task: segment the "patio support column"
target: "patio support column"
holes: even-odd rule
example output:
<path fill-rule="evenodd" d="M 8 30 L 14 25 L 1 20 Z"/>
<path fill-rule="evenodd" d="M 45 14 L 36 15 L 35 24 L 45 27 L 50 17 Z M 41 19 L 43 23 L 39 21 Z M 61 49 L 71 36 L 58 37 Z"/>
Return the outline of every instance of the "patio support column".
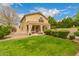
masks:
<path fill-rule="evenodd" d="M 40 25 L 40 32 L 43 33 L 43 25 Z"/>
<path fill-rule="evenodd" d="M 27 24 L 26 26 L 26 30 L 25 30 L 27 33 Z"/>
<path fill-rule="evenodd" d="M 29 25 L 28 26 L 29 29 L 28 34 L 31 34 L 32 26 L 31 24 Z"/>
<path fill-rule="evenodd" d="M 34 26 L 34 32 L 36 32 L 36 26 Z"/>

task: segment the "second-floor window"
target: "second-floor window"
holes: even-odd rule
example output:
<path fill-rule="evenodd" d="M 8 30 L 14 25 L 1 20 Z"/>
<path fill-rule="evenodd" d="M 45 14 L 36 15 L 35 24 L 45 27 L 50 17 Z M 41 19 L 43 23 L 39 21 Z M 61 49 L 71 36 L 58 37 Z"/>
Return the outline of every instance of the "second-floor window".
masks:
<path fill-rule="evenodd" d="M 44 22 L 43 18 L 41 16 L 39 19 L 39 22 Z"/>

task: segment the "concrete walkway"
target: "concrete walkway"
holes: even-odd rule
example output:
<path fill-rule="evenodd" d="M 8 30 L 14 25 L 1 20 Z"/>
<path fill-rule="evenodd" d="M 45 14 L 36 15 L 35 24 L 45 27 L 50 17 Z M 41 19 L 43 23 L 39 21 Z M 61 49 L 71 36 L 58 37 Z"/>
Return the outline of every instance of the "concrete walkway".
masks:
<path fill-rule="evenodd" d="M 11 33 L 11 34 L 6 36 L 2 39 L 0 41 L 12 40 L 14 40 L 23 38 L 30 37 L 25 33 Z"/>
<path fill-rule="evenodd" d="M 43 35 L 41 34 L 36 34 L 28 35 L 25 33 L 21 32 L 17 33 L 18 32 L 14 33 L 10 33 L 12 34 L 6 36 L 2 39 L 0 41 L 12 40 L 16 40 L 17 39 L 18 40 L 22 38 L 31 37 L 32 36 Z"/>
<path fill-rule="evenodd" d="M 17 38 L 26 37 L 28 35 L 26 33 L 20 32 L 15 32 L 17 33 L 12 33 L 9 35 L 5 36 L 5 39 L 13 39 Z"/>

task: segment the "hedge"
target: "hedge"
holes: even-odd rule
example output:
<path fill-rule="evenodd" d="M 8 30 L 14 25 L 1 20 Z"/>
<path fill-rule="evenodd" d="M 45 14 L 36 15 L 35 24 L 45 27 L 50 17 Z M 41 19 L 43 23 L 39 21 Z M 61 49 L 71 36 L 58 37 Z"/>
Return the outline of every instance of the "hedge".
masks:
<path fill-rule="evenodd" d="M 58 31 L 54 30 L 56 31 L 48 30 L 46 30 L 43 32 L 47 35 L 51 35 L 57 37 L 66 39 L 68 34 L 69 34 L 69 31 Z"/>
<path fill-rule="evenodd" d="M 0 28 L 0 38 L 2 38 L 6 35 L 10 34 L 10 28 L 7 26 L 5 26 L 1 25 Z"/>
<path fill-rule="evenodd" d="M 75 32 L 74 33 L 75 36 L 79 36 L 79 31 Z"/>

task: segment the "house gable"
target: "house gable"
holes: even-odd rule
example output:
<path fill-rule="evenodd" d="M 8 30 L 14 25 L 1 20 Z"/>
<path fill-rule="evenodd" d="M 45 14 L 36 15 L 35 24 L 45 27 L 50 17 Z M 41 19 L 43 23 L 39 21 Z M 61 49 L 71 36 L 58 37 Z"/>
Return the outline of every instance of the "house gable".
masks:
<path fill-rule="evenodd" d="M 44 15 L 39 12 L 37 13 L 30 14 L 24 15 L 24 16 L 21 21 L 21 22 L 25 22 L 32 21 L 39 22 L 40 19 L 47 23 L 48 23 L 48 18 L 44 16 Z"/>

